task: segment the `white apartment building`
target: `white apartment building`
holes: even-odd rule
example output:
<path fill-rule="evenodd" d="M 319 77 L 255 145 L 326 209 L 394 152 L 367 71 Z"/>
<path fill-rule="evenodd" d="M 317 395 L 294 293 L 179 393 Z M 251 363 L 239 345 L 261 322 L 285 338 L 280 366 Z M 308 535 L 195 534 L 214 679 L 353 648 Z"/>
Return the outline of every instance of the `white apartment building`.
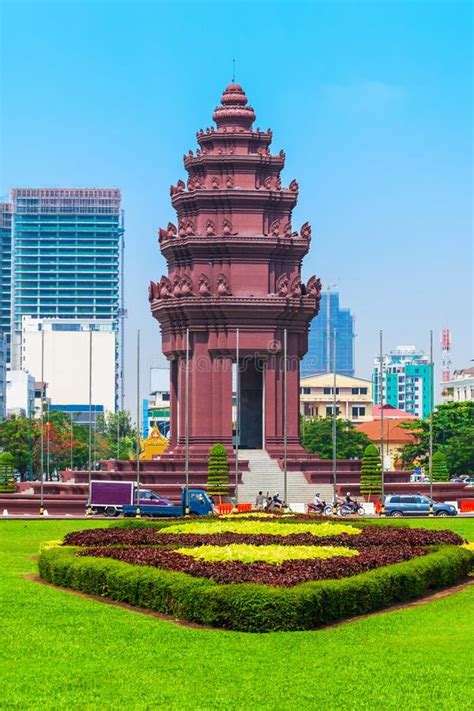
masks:
<path fill-rule="evenodd" d="M 77 406 L 78 410 L 86 408 L 89 402 L 89 373 L 91 369 L 92 405 L 107 411 L 114 411 L 116 386 L 116 345 L 117 335 L 112 322 L 108 320 L 38 318 L 24 316 L 22 320 L 21 343 L 21 368 L 35 374 L 37 381 L 44 381 L 47 385 L 48 397 L 56 410 L 65 407 L 69 412 L 72 406 Z"/>
<path fill-rule="evenodd" d="M 453 402 L 474 401 L 474 367 L 470 368 L 455 370 L 451 379 L 442 383 L 442 392 L 443 402 Z"/>
<path fill-rule="evenodd" d="M 35 383 L 34 377 L 30 373 L 19 370 L 7 370 L 6 377 L 6 413 L 9 417 L 14 416 L 29 417 L 34 415 Z"/>

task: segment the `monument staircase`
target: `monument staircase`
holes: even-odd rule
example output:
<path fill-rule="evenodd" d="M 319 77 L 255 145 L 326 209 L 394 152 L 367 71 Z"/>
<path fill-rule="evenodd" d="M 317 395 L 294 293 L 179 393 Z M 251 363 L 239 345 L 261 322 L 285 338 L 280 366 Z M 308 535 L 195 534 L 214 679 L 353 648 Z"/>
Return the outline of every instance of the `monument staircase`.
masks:
<path fill-rule="evenodd" d="M 242 483 L 239 487 L 239 502 L 245 502 L 254 503 L 258 492 L 262 491 L 265 496 L 268 492 L 271 496 L 278 491 L 283 498 L 284 486 L 284 476 L 277 460 L 271 458 L 265 450 L 259 449 L 244 449 L 243 454 L 248 461 L 248 471 L 243 471 Z M 319 492 L 322 498 L 328 500 L 332 500 L 332 486 L 328 483 L 310 483 L 301 471 L 292 470 L 287 472 L 288 502 L 306 504 L 312 501 L 316 492 Z"/>

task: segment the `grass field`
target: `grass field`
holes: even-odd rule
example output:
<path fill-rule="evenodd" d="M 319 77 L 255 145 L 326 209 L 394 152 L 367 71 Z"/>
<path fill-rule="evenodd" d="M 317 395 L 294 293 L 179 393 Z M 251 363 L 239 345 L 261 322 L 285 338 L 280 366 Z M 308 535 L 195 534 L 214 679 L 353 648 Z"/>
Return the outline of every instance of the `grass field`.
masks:
<path fill-rule="evenodd" d="M 47 521 L 0 521 L 0 709 L 164 709 L 373 709 L 467 709 L 473 707 L 474 586 L 430 603 L 377 615 L 319 631 L 260 635 L 190 628 L 91 600 L 26 579 L 25 574 L 37 572 L 34 558 L 41 542 L 60 538 L 71 530 L 98 526 L 99 522 Z M 453 529 L 473 542 L 474 538 L 474 519 L 416 521 L 410 524 Z"/>

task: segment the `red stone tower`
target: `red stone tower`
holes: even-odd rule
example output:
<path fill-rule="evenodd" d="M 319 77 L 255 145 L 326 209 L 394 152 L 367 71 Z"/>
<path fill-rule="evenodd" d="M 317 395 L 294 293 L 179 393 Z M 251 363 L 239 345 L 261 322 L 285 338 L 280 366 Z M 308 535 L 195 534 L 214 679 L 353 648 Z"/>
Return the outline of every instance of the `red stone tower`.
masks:
<path fill-rule="evenodd" d="M 216 127 L 197 132 L 198 150 L 183 157 L 188 177 L 187 184 L 180 180 L 171 189 L 172 204 L 177 214 L 177 226 L 171 223 L 159 232 L 160 248 L 168 263 L 168 275 L 150 284 L 149 292 L 152 314 L 161 324 L 163 352 L 171 362 L 171 451 L 179 452 L 185 442 L 185 380 L 186 328 L 190 333 L 189 406 L 189 439 L 191 452 L 205 452 L 217 441 L 232 448 L 232 365 L 236 358 L 236 333 L 239 328 L 239 347 L 241 447 L 265 448 L 274 456 L 282 453 L 284 388 L 283 333 L 287 328 L 287 443 L 289 453 L 299 451 L 299 363 L 307 348 L 308 323 L 318 311 L 321 285 L 319 279 L 312 277 L 305 286 L 301 281 L 301 263 L 309 248 L 311 229 L 307 222 L 299 232 L 293 231 L 291 219 L 298 195 L 298 183 L 293 179 L 287 188 L 282 186 L 280 174 L 285 162 L 284 151 L 274 155 L 269 151 L 273 132 L 253 129 L 255 115 L 242 88 L 234 83 L 227 87 L 213 115 Z"/>

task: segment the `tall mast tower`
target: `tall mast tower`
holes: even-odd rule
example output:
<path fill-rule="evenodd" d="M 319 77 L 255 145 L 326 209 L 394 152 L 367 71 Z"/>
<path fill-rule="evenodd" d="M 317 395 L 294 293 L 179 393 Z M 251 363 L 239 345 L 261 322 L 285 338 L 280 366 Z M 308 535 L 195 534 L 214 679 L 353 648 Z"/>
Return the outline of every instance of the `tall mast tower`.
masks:
<path fill-rule="evenodd" d="M 451 362 L 451 330 L 447 328 L 442 330 L 441 336 L 442 356 L 442 362 L 443 368 L 442 381 L 445 382 L 449 381 L 451 376 L 450 372 Z"/>

